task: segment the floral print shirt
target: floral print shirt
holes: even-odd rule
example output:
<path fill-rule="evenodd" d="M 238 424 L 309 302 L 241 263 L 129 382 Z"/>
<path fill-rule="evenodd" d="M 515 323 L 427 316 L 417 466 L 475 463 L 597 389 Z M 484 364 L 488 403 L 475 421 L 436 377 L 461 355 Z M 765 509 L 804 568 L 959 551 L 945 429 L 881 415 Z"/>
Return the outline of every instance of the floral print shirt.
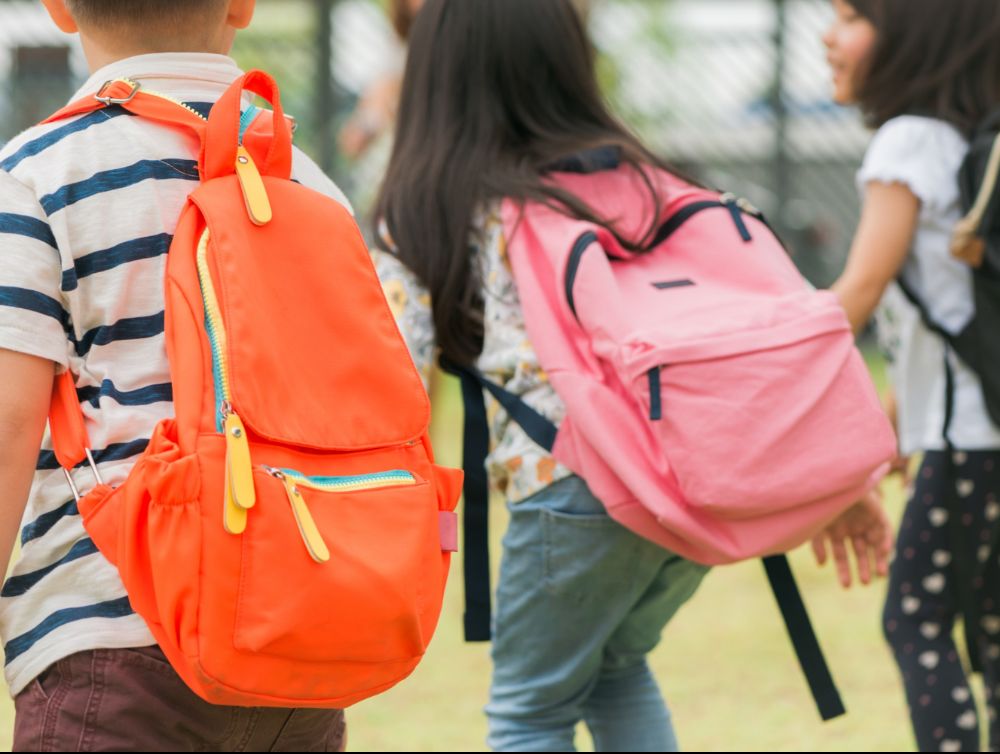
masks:
<path fill-rule="evenodd" d="M 473 243 L 482 271 L 485 326 L 483 351 L 477 366 L 487 378 L 526 401 L 531 407 L 558 425 L 565 415 L 564 405 L 548 381 L 528 338 L 513 275 L 508 260 L 498 203 L 480 215 Z M 514 504 L 573 473 L 553 460 L 551 455 L 533 442 L 519 425 L 512 421 L 492 396 L 486 393 L 492 447 L 486 463 L 491 485 Z M 435 360 L 436 348 L 430 296 L 414 275 L 391 252 L 372 251 L 376 268 L 391 308 L 424 382 L 428 386 Z"/>

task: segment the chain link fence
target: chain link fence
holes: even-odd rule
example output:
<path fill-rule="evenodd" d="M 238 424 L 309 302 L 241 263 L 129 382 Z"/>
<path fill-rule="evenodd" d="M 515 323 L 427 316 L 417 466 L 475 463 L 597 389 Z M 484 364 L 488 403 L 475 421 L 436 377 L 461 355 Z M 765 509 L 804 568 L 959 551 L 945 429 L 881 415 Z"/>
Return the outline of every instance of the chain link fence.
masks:
<path fill-rule="evenodd" d="M 817 285 L 828 285 L 841 267 L 858 214 L 853 176 L 868 137 L 853 112 L 832 105 L 821 37 L 832 12 L 826 0 L 590 0 L 589 24 L 600 55 L 600 76 L 610 99 L 623 118 L 674 165 L 710 184 L 745 196 L 764 210 L 785 237 L 803 271 Z M 269 69 L 281 83 L 286 109 L 300 120 L 297 141 L 350 193 L 362 211 L 375 189 L 388 149 L 388 139 L 361 163 L 350 163 L 338 153 L 336 135 L 363 91 L 398 60 L 398 47 L 379 0 L 261 0 L 253 27 L 239 36 L 233 53 L 242 66 Z M 75 41 L 55 30 L 38 1 L 0 0 L 0 142 L 44 117 L 66 100 L 87 76 L 86 62 Z"/>
<path fill-rule="evenodd" d="M 820 0 L 616 0 L 596 3 L 590 20 L 592 33 L 602 54 L 606 87 L 619 112 L 668 160 L 709 184 L 743 195 L 763 209 L 794 251 L 797 263 L 814 283 L 827 286 L 841 269 L 859 213 L 854 176 L 868 137 L 855 113 L 830 102 L 830 79 L 821 38 L 833 15 L 828 1 Z"/>

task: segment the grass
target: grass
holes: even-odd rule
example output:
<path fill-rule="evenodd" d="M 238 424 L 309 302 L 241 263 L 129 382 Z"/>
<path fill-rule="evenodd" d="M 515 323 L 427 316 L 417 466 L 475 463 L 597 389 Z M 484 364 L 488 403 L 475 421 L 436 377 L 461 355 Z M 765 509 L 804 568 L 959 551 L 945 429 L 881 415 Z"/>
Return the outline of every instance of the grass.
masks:
<path fill-rule="evenodd" d="M 884 580 L 864 589 L 841 590 L 830 567 L 819 569 L 806 549 L 792 554 L 793 567 L 849 714 L 828 724 L 820 721 L 796 661 L 761 565 L 755 561 L 710 572 L 699 592 L 668 626 L 660 644 L 650 660 L 670 705 L 683 749 L 694 751 L 897 751 L 914 749 L 898 671 L 880 634 L 880 613 L 885 590 Z M 485 722 L 481 709 L 486 700 L 490 668 L 487 645 L 465 644 L 461 637 L 462 593 L 460 560 L 455 559 L 439 630 L 425 660 L 407 682 L 348 711 L 352 751 L 452 751 L 485 750 Z M 435 444 L 443 461 L 457 464 L 461 455 L 452 428 L 459 425 L 461 410 L 455 390 L 449 387 L 436 395 Z M 887 505 L 897 520 L 902 511 L 903 492 L 895 482 L 886 483 Z M 504 525 L 503 505 L 493 506 L 494 560 L 499 552 L 498 540 Z M 588 749 L 591 743 L 581 727 L 577 746 Z M 882 382 L 881 367 L 873 363 L 877 381 Z"/>
<path fill-rule="evenodd" d="M 760 564 L 752 562 L 715 570 L 667 628 L 650 660 L 671 707 L 682 747 L 692 751 L 892 751 L 914 749 L 897 670 L 880 635 L 879 618 L 886 583 L 843 592 L 829 567 L 817 569 L 808 551 L 793 553 L 793 565 L 818 633 L 850 714 L 825 725 L 820 721 L 802 677 Z M 462 592 L 460 559 L 455 559 L 439 629 L 427 655 L 412 677 L 383 695 L 354 706 L 348 713 L 351 751 L 484 751 L 485 722 L 481 709 L 486 700 L 490 669 L 488 644 L 465 644 L 461 638 Z M 459 463 L 460 401 L 452 385 L 438 390 L 434 431 L 440 461 Z M 9 750 L 13 705 L 4 697 L 0 711 L 0 744 Z M 887 503 L 894 517 L 900 516 L 904 496 L 896 482 L 888 482 Z M 497 542 L 504 525 L 503 506 L 495 505 L 492 536 Z M 586 749 L 591 745 L 582 729 L 577 744 Z"/>
<path fill-rule="evenodd" d="M 669 625 L 651 661 L 670 704 L 683 748 L 696 751 L 893 751 L 913 749 L 896 669 L 879 635 L 878 620 L 884 585 L 843 593 L 830 571 L 815 568 L 808 553 L 800 552 L 793 557 L 797 575 L 828 658 L 851 714 L 826 725 L 820 721 L 798 668 L 761 566 L 755 562 L 719 569 L 709 575 L 696 596 Z M 440 629 L 426 658 L 412 677 L 384 695 L 357 705 L 348 712 L 352 751 L 451 751 L 484 750 L 485 724 L 481 709 L 486 698 L 489 673 L 488 647 L 463 644 L 460 634 L 461 598 L 460 567 L 456 560 Z M 590 747 L 582 729 L 577 744 Z"/>

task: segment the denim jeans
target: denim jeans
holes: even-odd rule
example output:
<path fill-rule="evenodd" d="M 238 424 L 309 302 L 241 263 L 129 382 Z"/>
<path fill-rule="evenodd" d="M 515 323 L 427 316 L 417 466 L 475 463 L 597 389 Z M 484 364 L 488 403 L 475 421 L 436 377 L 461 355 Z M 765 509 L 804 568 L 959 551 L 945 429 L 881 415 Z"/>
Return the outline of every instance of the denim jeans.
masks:
<path fill-rule="evenodd" d="M 488 744 L 496 751 L 573 751 L 575 726 L 582 719 L 590 729 L 597 751 L 674 751 L 678 748 L 669 712 L 647 663 L 647 654 L 658 644 L 663 626 L 693 594 L 707 570 L 649 542 L 613 522 L 579 476 L 558 481 L 530 498 L 509 506 L 511 517 L 504 541 L 497 597 L 492 653 L 494 669 L 487 712 L 489 724 Z"/>

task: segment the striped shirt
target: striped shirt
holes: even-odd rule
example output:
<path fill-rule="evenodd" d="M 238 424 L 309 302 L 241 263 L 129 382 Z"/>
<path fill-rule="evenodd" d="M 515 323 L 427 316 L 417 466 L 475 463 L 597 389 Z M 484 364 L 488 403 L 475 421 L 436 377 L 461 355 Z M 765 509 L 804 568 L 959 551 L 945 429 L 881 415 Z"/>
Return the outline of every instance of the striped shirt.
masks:
<path fill-rule="evenodd" d="M 0 348 L 47 358 L 77 375 L 78 394 L 95 456 L 106 483 L 120 484 L 147 442 L 156 423 L 174 413 L 164 338 L 164 270 L 171 237 L 188 194 L 197 186 L 197 145 L 190 134 L 132 116 L 116 105 L 100 111 L 28 130 L 0 149 Z M 40 454 L 20 537 L 21 555 L 0 593 L 0 632 L 4 645 L 6 679 L 14 695 L 57 659 L 88 649 L 146 646 L 155 643 L 143 620 L 132 611 L 117 572 L 100 554 L 84 530 L 75 502 L 46 439 Z M 96 72 L 73 99 L 95 93 L 104 81 L 120 77 L 137 79 L 150 89 L 183 101 L 204 113 L 241 72 L 229 57 L 188 53 L 147 55 L 122 60 Z M 295 179 L 346 204 L 343 195 L 315 164 L 297 150 L 292 168 Z M 90 469 L 81 466 L 73 473 L 77 486 L 88 491 L 94 482 Z"/>

